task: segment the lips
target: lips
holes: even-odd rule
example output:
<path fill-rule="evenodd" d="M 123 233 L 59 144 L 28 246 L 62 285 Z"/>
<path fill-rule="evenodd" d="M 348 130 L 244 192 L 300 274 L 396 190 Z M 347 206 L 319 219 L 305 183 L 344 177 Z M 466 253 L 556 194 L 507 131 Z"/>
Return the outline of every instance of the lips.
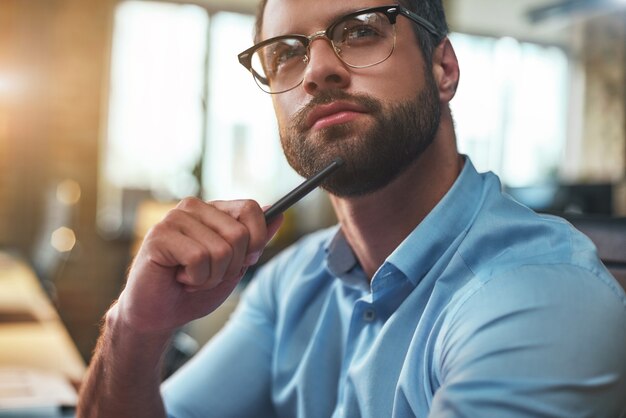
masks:
<path fill-rule="evenodd" d="M 361 114 L 367 113 L 369 111 L 363 106 L 349 102 L 334 102 L 329 104 L 316 106 L 308 115 L 306 119 L 306 128 L 315 130 L 338 124 L 346 123 L 351 121 L 358 117 Z"/>

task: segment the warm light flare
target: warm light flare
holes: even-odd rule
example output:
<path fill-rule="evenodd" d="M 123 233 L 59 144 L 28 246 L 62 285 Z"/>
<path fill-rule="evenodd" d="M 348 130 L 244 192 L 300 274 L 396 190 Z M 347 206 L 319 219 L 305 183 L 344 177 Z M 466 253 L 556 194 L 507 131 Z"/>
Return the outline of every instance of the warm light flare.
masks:
<path fill-rule="evenodd" d="M 69 205 L 73 205 L 77 203 L 80 199 L 81 195 L 81 188 L 78 182 L 70 179 L 66 179 L 58 184 L 57 188 L 56 193 L 57 200 L 64 204 Z"/>
<path fill-rule="evenodd" d="M 8 78 L 4 75 L 0 74 L 0 95 L 4 94 L 8 89 L 10 84 Z"/>
<path fill-rule="evenodd" d="M 72 229 L 65 227 L 60 227 L 52 233 L 50 242 L 53 248 L 60 252 L 67 252 L 71 251 L 74 247 L 76 243 L 76 237 L 74 232 Z"/>
<path fill-rule="evenodd" d="M 4 73 L 0 73 L 0 97 L 12 95 L 16 93 L 20 88 L 20 84 L 21 84 L 20 80 L 16 77 L 10 74 Z"/>

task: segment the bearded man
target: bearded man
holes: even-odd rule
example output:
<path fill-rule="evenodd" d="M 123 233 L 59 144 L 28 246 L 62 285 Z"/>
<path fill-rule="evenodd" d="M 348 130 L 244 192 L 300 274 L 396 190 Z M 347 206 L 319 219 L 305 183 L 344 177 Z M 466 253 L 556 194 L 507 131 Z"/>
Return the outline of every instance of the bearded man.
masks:
<path fill-rule="evenodd" d="M 617 417 L 626 412 L 626 296 L 598 259 L 590 241 L 560 218 L 540 216 L 503 195 L 496 175 L 477 173 L 468 157 L 458 154 L 449 103 L 454 97 L 460 74 L 440 0 L 399 1 L 379 0 L 264 0 L 259 11 L 255 46 L 238 55 L 263 90 L 272 95 L 285 155 L 294 169 L 307 178 L 339 157 L 345 164 L 324 182 L 338 219 L 338 225 L 305 237 L 260 269 L 225 328 L 173 377 L 160 385 L 161 357 L 175 328 L 214 311 L 236 286 L 247 266 L 254 264 L 282 221 L 280 216 L 266 224 L 262 208 L 254 201 L 214 202 L 186 199 L 148 234 L 130 270 L 127 285 L 108 314 L 81 396 L 78 417 L 283 417 L 287 418 L 370 417 Z"/>

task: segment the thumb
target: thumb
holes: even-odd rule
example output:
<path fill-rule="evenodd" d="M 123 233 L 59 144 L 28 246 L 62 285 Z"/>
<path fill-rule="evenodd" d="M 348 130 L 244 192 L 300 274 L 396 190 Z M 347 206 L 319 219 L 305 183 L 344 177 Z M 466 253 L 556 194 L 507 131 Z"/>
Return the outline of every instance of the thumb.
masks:
<path fill-rule="evenodd" d="M 267 242 L 268 242 L 273 238 L 280 228 L 284 220 L 284 216 L 285 215 L 281 214 L 273 218 L 272 220 L 267 226 Z"/>
<path fill-rule="evenodd" d="M 267 226 L 267 233 L 266 237 L 265 246 L 267 246 L 267 244 L 276 234 L 282 224 L 284 220 L 283 214 L 278 214 Z M 263 252 L 263 249 L 256 252 L 250 253 L 247 255 L 244 264 L 248 266 L 256 264 L 260 257 Z"/>
<path fill-rule="evenodd" d="M 274 217 L 267 226 L 267 232 L 266 245 L 274 236 L 280 228 L 284 220 L 284 214 L 280 213 Z M 262 207 L 263 212 L 266 212 L 272 205 L 266 205 Z"/>

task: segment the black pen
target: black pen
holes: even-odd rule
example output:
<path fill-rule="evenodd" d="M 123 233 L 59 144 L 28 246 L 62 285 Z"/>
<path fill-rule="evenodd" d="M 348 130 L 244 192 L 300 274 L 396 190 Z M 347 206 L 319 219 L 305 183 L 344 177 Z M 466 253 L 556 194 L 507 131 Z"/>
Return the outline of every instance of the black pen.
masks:
<path fill-rule="evenodd" d="M 337 169 L 343 165 L 344 161 L 340 158 L 336 158 L 329 165 L 313 176 L 306 180 L 275 203 L 268 209 L 264 213 L 266 223 L 270 223 L 273 218 L 283 212 L 304 197 L 321 184 L 321 182 L 334 172 Z"/>

